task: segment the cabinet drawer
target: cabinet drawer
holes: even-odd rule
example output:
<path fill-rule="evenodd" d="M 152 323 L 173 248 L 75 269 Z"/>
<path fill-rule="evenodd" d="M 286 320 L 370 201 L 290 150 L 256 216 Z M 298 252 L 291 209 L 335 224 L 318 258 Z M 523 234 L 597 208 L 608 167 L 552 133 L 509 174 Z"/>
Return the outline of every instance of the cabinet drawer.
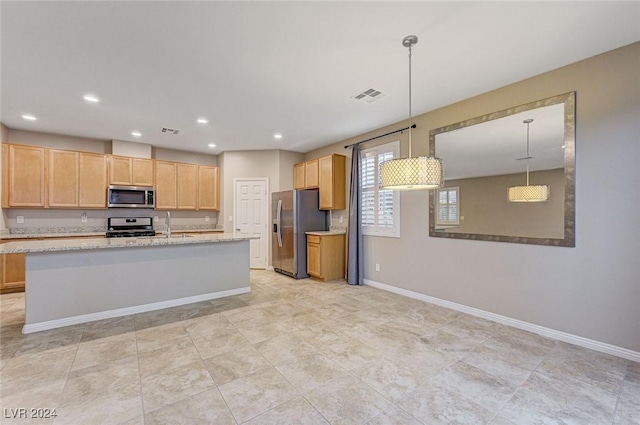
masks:
<path fill-rule="evenodd" d="M 307 235 L 308 240 L 307 238 L 308 243 L 320 244 L 320 236 L 314 235 Z"/>

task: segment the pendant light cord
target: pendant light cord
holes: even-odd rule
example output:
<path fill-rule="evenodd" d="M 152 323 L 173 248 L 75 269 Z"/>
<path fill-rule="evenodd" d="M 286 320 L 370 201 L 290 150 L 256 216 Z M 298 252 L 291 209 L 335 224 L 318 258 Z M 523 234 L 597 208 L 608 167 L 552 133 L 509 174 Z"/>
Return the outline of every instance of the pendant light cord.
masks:
<path fill-rule="evenodd" d="M 411 131 L 412 125 L 412 76 L 411 72 L 412 68 L 411 62 L 412 58 L 412 49 L 410 44 L 408 48 L 410 53 L 408 54 L 409 60 L 409 156 L 407 157 L 412 158 L 412 129 Z"/>
<path fill-rule="evenodd" d="M 530 156 L 529 151 L 530 153 L 529 146 L 529 131 L 530 123 L 534 120 L 525 120 L 525 121 L 527 125 L 527 135 L 526 156 L 527 165 L 526 180 L 526 185 L 529 186 L 529 181 L 530 165 L 529 167 L 530 160 Z"/>

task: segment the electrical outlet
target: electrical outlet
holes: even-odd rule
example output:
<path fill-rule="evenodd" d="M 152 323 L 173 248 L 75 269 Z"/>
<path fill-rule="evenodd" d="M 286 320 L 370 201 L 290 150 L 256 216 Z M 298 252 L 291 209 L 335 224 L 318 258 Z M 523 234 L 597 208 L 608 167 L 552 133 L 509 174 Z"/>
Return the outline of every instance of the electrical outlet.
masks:
<path fill-rule="evenodd" d="M 81 222 L 86 223 L 87 221 L 87 216 L 86 212 L 83 212 L 81 218 Z"/>
<path fill-rule="evenodd" d="M 343 223 L 343 217 L 341 214 L 339 218 L 339 223 Z"/>
<path fill-rule="evenodd" d="M 17 216 L 16 219 L 17 219 L 17 223 L 20 224 L 24 223 L 24 216 Z"/>
<path fill-rule="evenodd" d="M 233 222 L 233 217 L 231 214 L 229 217 L 229 222 Z"/>
<path fill-rule="evenodd" d="M 378 272 L 380 271 L 380 265 L 381 264 L 377 263 L 375 265 L 375 271 Z"/>
<path fill-rule="evenodd" d="M 209 222 L 210 221 L 210 217 L 209 216 L 205 216 L 204 218 L 205 222 Z"/>
<path fill-rule="evenodd" d="M 159 220 L 159 216 L 154 216 L 153 221 L 157 223 Z"/>

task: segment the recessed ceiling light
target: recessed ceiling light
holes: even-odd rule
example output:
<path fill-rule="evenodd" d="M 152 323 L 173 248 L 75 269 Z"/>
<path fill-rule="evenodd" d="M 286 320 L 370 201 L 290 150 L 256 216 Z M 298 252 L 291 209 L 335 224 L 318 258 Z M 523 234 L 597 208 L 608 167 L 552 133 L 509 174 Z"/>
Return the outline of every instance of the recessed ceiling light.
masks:
<path fill-rule="evenodd" d="M 216 146 L 216 144 L 212 143 L 210 143 L 209 142 L 208 147 L 213 148 L 217 147 Z"/>
<path fill-rule="evenodd" d="M 38 119 L 34 116 L 29 114 L 25 114 L 21 116 L 23 119 L 33 121 L 37 120 Z"/>
<path fill-rule="evenodd" d="M 278 133 L 277 133 L 272 136 L 276 139 L 281 139 L 283 138 L 282 134 Z"/>
<path fill-rule="evenodd" d="M 133 131 L 132 130 L 131 135 L 135 137 L 139 137 L 143 134 L 141 132 L 137 131 Z"/>
<path fill-rule="evenodd" d="M 197 120 L 198 123 L 201 124 L 207 124 L 208 122 L 209 121 L 205 118 L 201 117 L 200 116 Z"/>
<path fill-rule="evenodd" d="M 88 94 L 86 95 L 84 95 L 83 98 L 85 100 L 88 102 L 95 103 L 99 102 L 99 100 L 96 96 Z"/>

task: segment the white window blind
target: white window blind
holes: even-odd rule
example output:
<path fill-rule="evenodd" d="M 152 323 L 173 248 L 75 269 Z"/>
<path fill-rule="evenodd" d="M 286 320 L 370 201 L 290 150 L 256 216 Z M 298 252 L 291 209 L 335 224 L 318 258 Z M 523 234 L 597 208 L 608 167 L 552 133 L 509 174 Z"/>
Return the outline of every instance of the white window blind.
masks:
<path fill-rule="evenodd" d="M 380 163 L 398 157 L 399 153 L 399 142 L 397 141 L 361 151 L 361 164 L 362 168 L 361 181 L 361 216 L 364 235 L 370 235 L 396 237 L 400 237 L 399 195 L 397 191 L 379 189 L 380 173 Z"/>
<path fill-rule="evenodd" d="M 437 206 L 437 215 L 436 224 L 441 225 L 455 225 L 459 224 L 459 187 L 446 188 L 438 189 L 437 195 L 438 199 Z"/>

